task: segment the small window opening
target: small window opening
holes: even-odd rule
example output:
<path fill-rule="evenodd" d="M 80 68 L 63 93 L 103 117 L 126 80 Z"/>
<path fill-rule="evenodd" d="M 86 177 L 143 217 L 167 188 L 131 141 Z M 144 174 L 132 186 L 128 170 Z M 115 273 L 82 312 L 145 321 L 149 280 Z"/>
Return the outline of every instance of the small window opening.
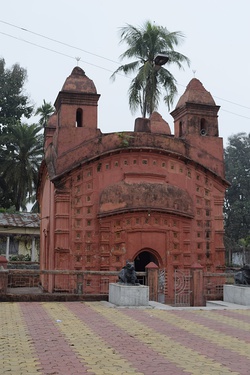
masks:
<path fill-rule="evenodd" d="M 76 127 L 82 127 L 83 113 L 82 109 L 80 108 L 78 108 L 76 112 Z"/>
<path fill-rule="evenodd" d="M 179 127 L 179 137 L 182 137 L 183 135 L 183 128 L 182 123 L 180 120 Z"/>
<path fill-rule="evenodd" d="M 204 118 L 202 118 L 200 122 L 200 135 L 204 136 L 207 135 L 207 131 L 206 122 Z"/>

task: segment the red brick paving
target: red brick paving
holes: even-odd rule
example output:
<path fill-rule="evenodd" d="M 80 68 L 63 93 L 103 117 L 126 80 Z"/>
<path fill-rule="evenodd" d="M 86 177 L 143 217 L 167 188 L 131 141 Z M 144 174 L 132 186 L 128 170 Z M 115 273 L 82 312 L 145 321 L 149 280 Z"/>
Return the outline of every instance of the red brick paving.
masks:
<path fill-rule="evenodd" d="M 175 326 L 170 329 L 169 325 L 164 325 L 162 321 L 154 317 L 149 320 L 148 314 L 142 313 L 141 312 L 128 310 L 126 314 L 141 322 L 155 330 L 164 334 L 183 345 L 184 345 L 218 362 L 223 364 L 232 370 L 237 372 L 239 368 L 239 364 L 242 360 L 242 356 L 231 351 L 231 350 L 219 347 L 215 343 L 211 343 L 208 339 L 199 337 L 194 334 L 183 331 L 182 327 L 179 328 Z M 195 322 L 197 325 L 201 323 L 204 327 L 208 327 L 215 330 L 214 336 L 218 331 L 232 335 L 232 339 L 236 334 L 238 339 L 240 336 L 244 341 L 249 342 L 249 332 L 242 332 L 236 328 L 234 329 L 228 326 L 223 329 L 216 323 L 210 322 L 209 318 L 205 319 L 191 312 L 185 311 L 179 312 L 175 310 L 174 311 L 168 312 L 174 316 L 181 316 L 186 320 Z M 250 375 L 250 359 L 244 358 L 244 362 L 247 367 L 247 371 L 240 372 L 241 375 Z M 212 314 L 211 310 L 209 314 Z"/>
<path fill-rule="evenodd" d="M 215 311 L 210 311 L 208 316 L 204 316 L 201 314 L 196 314 L 189 312 L 180 311 L 180 312 L 176 311 L 176 316 L 184 317 L 186 320 L 187 318 L 191 321 L 201 324 L 218 332 L 226 334 L 232 337 L 236 337 L 243 340 L 248 343 L 250 343 L 250 336 L 249 332 L 250 324 L 250 316 L 239 315 L 239 313 L 234 313 L 230 311 L 224 310 L 213 310 Z M 212 319 L 212 315 L 216 320 L 216 314 L 218 315 L 218 319 L 221 316 L 225 318 L 228 317 L 236 319 L 236 323 L 240 322 L 244 324 L 244 322 L 249 324 L 249 327 L 246 327 L 246 329 L 240 329 L 236 327 L 230 326 L 224 321 L 217 321 Z M 250 375 L 250 370 L 249 373 Z"/>
<path fill-rule="evenodd" d="M 8 328 L 14 332 L 9 332 L 10 338 L 6 334 L 4 329 L 0 335 L 0 356 L 3 366 L 0 367 L 0 374 L 23 375 L 21 374 L 64 375 L 86 374 L 91 375 L 124 375 L 128 374 L 141 375 L 179 375 L 183 374 L 206 375 L 223 375 L 229 374 L 250 375 L 250 310 L 228 310 L 224 309 L 212 310 L 207 309 L 201 310 L 162 310 L 138 308 L 114 308 L 104 303 L 96 302 L 90 303 L 72 302 L 56 303 L 18 302 L 14 304 L 6 303 L 0 303 L 0 320 L 2 324 L 9 322 Z M 20 339 L 33 356 L 33 361 L 23 357 L 21 345 L 14 345 Z M 20 350 L 20 355 L 15 359 L 13 353 L 17 354 Z M 22 328 L 16 333 L 17 327 Z M 6 317 L 6 311 L 11 313 Z"/>
<path fill-rule="evenodd" d="M 113 348 L 121 353 L 123 357 L 130 361 L 136 369 L 146 375 L 152 375 L 156 369 L 163 367 L 162 374 L 184 374 L 182 370 L 178 369 L 174 364 L 167 360 L 155 351 L 149 348 L 138 340 L 133 335 L 133 327 L 131 327 L 131 332 L 127 333 L 110 322 L 99 314 L 95 312 L 89 307 L 83 309 L 80 304 L 76 305 L 75 303 L 68 303 L 67 307 L 71 309 L 80 320 L 87 321 L 89 327 L 106 341 L 107 345 L 111 345 Z M 185 374 L 189 374 L 186 371 Z"/>
<path fill-rule="evenodd" d="M 22 314 L 31 339 L 36 350 L 37 356 L 39 358 L 41 366 L 41 373 L 46 374 L 51 374 L 70 375 L 76 373 L 80 373 L 84 374 L 87 373 L 87 369 L 75 354 L 68 342 L 64 338 L 58 327 L 58 323 L 50 318 L 47 313 L 43 308 L 42 304 L 38 303 L 20 303 Z M 95 373 L 88 372 L 89 375 L 90 375 Z M 76 369 L 81 372 L 75 372 Z"/>

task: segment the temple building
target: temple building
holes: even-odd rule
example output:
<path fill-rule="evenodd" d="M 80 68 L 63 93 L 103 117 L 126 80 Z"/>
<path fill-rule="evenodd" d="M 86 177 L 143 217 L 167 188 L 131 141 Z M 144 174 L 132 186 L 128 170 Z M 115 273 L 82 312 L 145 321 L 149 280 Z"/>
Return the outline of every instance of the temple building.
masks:
<path fill-rule="evenodd" d="M 152 262 L 158 267 L 165 301 L 171 301 L 174 297 L 174 270 L 189 270 L 193 264 L 200 265 L 205 271 L 213 273 L 220 272 L 225 260 L 225 251 L 223 241 L 223 204 L 225 189 L 229 186 L 225 179 L 223 153 L 223 139 L 219 137 L 218 120 L 219 109 L 212 96 L 197 78 L 192 79 L 171 114 L 174 121 L 174 134 L 172 134 L 168 123 L 156 111 L 148 118 L 136 118 L 133 132 L 102 133 L 98 126 L 98 118 L 97 114 L 99 95 L 93 82 L 80 67 L 75 67 L 65 82 L 55 101 L 56 110 L 49 120 L 45 132 L 44 150 L 45 157 L 40 169 L 40 179 L 38 193 L 41 217 L 40 262 L 41 269 L 54 270 L 96 270 L 105 271 L 120 270 L 125 264 L 127 260 L 134 261 L 136 271 L 145 271 L 145 267 Z M 49 284 L 49 292 L 60 289 L 60 278 L 57 282 L 52 278 Z"/>

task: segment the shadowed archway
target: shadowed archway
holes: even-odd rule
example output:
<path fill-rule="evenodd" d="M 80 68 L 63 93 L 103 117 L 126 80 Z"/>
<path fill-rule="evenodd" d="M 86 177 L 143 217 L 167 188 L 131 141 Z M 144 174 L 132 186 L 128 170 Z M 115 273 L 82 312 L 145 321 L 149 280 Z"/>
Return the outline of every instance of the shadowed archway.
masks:
<path fill-rule="evenodd" d="M 159 266 L 159 264 L 158 260 L 154 254 L 148 249 L 149 250 L 145 249 L 139 253 L 134 259 L 135 269 L 138 272 L 145 272 L 145 268 L 148 263 L 153 262 L 158 266 Z"/>

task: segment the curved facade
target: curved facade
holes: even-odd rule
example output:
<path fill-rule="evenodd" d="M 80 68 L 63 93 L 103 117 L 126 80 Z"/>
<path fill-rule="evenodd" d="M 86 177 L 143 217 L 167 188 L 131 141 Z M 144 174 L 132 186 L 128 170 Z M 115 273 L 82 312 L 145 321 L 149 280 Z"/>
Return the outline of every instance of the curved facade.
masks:
<path fill-rule="evenodd" d="M 174 297 L 174 269 L 188 269 L 197 263 L 203 267 L 205 271 L 218 272 L 224 264 L 223 225 L 223 208 L 224 192 L 228 185 L 224 178 L 223 143 L 219 136 L 217 114 L 219 109 L 211 95 L 196 78 L 191 81 L 172 114 L 174 121 L 175 134 L 171 134 L 169 126 L 158 113 L 153 113 L 150 119 L 136 118 L 133 132 L 127 132 L 103 134 L 97 125 L 97 107 L 99 96 L 92 82 L 78 66 L 67 79 L 55 102 L 56 111 L 45 130 L 45 159 L 41 167 L 38 194 L 41 211 L 41 269 L 102 270 L 120 270 L 127 260 L 135 261 L 137 271 L 144 271 L 147 264 L 153 261 L 164 273 L 164 287 L 165 301 L 172 301 Z M 51 282 L 50 291 L 56 286 Z"/>

